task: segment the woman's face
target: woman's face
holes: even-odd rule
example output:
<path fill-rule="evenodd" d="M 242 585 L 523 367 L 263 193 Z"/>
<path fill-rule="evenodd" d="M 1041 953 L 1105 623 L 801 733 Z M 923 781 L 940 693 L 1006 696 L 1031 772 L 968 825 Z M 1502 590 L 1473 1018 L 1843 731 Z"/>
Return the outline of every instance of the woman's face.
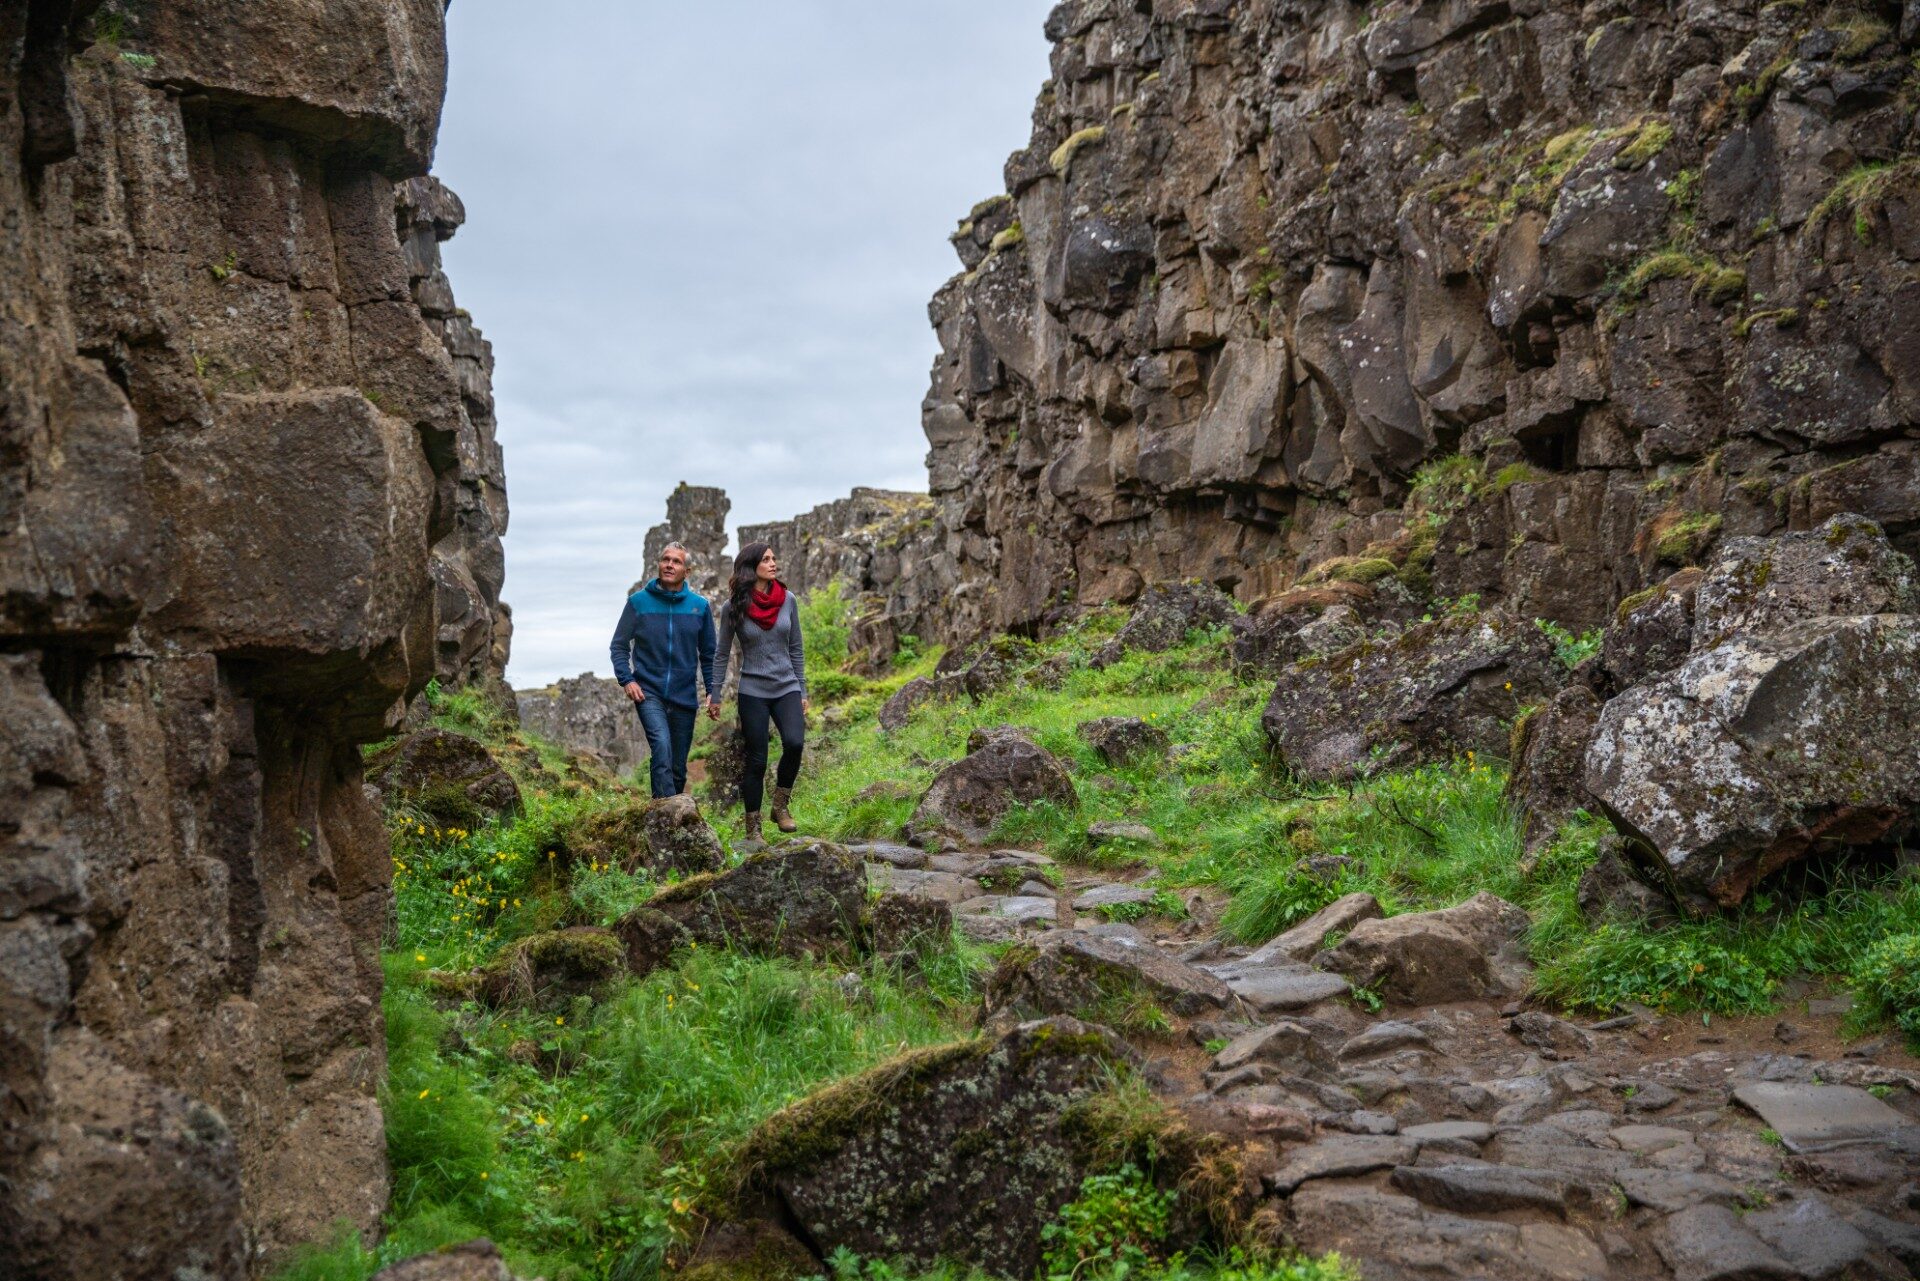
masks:
<path fill-rule="evenodd" d="M 760 559 L 756 568 L 756 575 L 758 580 L 764 583 L 773 581 L 778 576 L 778 565 L 777 558 L 773 549 L 769 548 Z"/>

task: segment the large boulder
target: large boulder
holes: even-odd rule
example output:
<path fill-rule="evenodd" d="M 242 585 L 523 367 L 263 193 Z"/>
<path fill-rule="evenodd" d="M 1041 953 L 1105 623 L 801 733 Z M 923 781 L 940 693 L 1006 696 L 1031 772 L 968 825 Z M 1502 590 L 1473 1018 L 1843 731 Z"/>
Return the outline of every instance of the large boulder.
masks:
<path fill-rule="evenodd" d="M 670 870 L 685 873 L 715 871 L 724 864 L 724 850 L 689 794 L 653 799 L 644 810 L 643 825 L 651 866 L 657 870 Z"/>
<path fill-rule="evenodd" d="M 1097 669 L 1112 665 L 1131 651 L 1162 652 L 1179 645 L 1194 628 L 1228 625 L 1240 617 L 1232 602 L 1216 588 L 1201 583 L 1175 582 L 1155 584 L 1147 588 L 1121 629 L 1092 656 L 1091 665 Z"/>
<path fill-rule="evenodd" d="M 1911 826 L 1920 803 L 1920 758 L 1912 729 L 1920 704 L 1915 678 L 1920 655 L 1920 583 L 1911 560 L 1892 548 L 1877 525 L 1861 517 L 1839 514 L 1812 531 L 1726 541 L 1710 566 L 1689 582 L 1672 581 L 1629 611 L 1614 628 L 1658 639 L 1620 652 L 1660 652 L 1669 668 L 1616 661 L 1616 634 L 1607 640 L 1607 664 L 1647 675 L 1601 710 L 1583 764 L 1583 784 L 1627 839 L 1631 854 L 1675 895 L 1697 909 L 1738 904 L 1761 877 L 1812 852 L 1893 839 Z M 1684 662 L 1670 662 L 1681 622 L 1688 624 Z"/>
<path fill-rule="evenodd" d="M 1690 650 L 1696 655 L 1730 638 L 1815 618 L 1920 612 L 1920 578 L 1911 559 L 1892 548 L 1880 526 L 1862 516 L 1836 515 L 1814 530 L 1767 538 L 1740 538 L 1726 541 L 1698 584 Z"/>
<path fill-rule="evenodd" d="M 1234 668 L 1245 678 L 1261 677 L 1276 678 L 1293 663 L 1311 654 L 1339 651 L 1365 638 L 1361 609 L 1372 597 L 1372 591 L 1362 583 L 1334 581 L 1290 590 L 1264 602 L 1235 622 L 1231 651 Z"/>
<path fill-rule="evenodd" d="M 862 1256 L 897 1258 L 925 1267 L 944 1259 L 976 1265 L 996 1275 L 1032 1276 L 1041 1260 L 1041 1228 L 1078 1195 L 1080 1182 L 1091 1170 L 1084 1142 L 1069 1123 L 1073 1105 L 1100 1092 L 1128 1053 L 1109 1033 L 1066 1017 L 1021 1025 L 1004 1036 L 915 1051 L 826 1089 L 775 1114 L 748 1138 L 739 1155 L 750 1203 L 755 1192 L 795 1219 L 813 1246 L 824 1253 L 845 1247 Z"/>
<path fill-rule="evenodd" d="M 1807 620 L 1754 635 L 1737 636 L 1698 654 L 1676 672 L 1633 688 L 1604 707 L 1585 761 L 1584 784 L 1616 825 L 1680 897 L 1702 904 L 1737 905 L 1761 877 L 1816 850 L 1892 839 L 1912 825 L 1920 793 L 1920 616 L 1883 614 Z"/>
<path fill-rule="evenodd" d="M 1525 910 L 1484 891 L 1451 908 L 1362 921 L 1318 961 L 1324 967 L 1396 1004 L 1422 1006 L 1523 992 L 1528 982 L 1527 965 L 1520 945 L 1530 922 Z"/>
<path fill-rule="evenodd" d="M 628 967 L 641 976 L 667 964 L 674 952 L 689 943 L 731 947 L 763 954 L 794 956 L 844 955 L 854 950 L 866 900 L 866 876 L 860 860 L 844 847 L 823 841 L 795 841 L 755 854 L 728 871 L 696 876 L 663 890 L 616 922 L 614 930 L 626 948 Z"/>
<path fill-rule="evenodd" d="M 908 824 L 908 834 L 917 841 L 943 834 L 974 842 L 985 841 L 1002 818 L 1016 806 L 1045 801 L 1072 808 L 1078 801 L 1071 777 L 1058 759 L 1032 742 L 1025 731 L 1010 725 L 975 730 L 969 737 L 966 756 L 942 770 L 927 789 Z"/>
<path fill-rule="evenodd" d="M 953 696 L 952 686 L 947 677 L 915 677 L 904 684 L 884 702 L 875 718 L 883 732 L 892 734 L 905 727 L 917 707 Z"/>
<path fill-rule="evenodd" d="M 367 779 L 382 793 L 388 804 L 401 803 L 417 809 L 432 820 L 447 827 L 477 828 L 488 819 L 517 811 L 520 806 L 519 787 L 482 742 L 468 736 L 430 727 L 412 732 L 375 755 L 367 764 Z"/>
<path fill-rule="evenodd" d="M 1310 779 L 1339 779 L 1441 759 L 1472 750 L 1498 755 L 1506 752 L 1510 722 L 1525 704 L 1546 700 L 1559 688 L 1563 674 L 1547 637 L 1529 622 L 1499 613 L 1450 616 L 1412 627 L 1388 643 L 1363 642 L 1323 659 L 1304 659 L 1282 674 L 1264 712 L 1261 725 L 1286 768 Z"/>
<path fill-rule="evenodd" d="M 1111 1023 L 1111 1011 L 1143 998 L 1184 1017 L 1233 1004 L 1232 992 L 1221 979 L 1162 953 L 1150 942 L 1070 930 L 1047 934 L 1034 943 L 1007 949 L 986 985 L 982 1013 L 983 1020 L 1006 1014 L 1027 1018 L 1053 1014 L 1077 1014 Z"/>

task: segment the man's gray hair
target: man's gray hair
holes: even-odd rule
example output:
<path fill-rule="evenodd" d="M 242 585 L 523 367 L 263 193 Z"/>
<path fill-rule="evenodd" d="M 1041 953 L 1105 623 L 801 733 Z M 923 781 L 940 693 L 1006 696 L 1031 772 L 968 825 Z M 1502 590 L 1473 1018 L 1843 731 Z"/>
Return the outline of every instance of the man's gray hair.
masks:
<path fill-rule="evenodd" d="M 669 550 L 679 550 L 690 565 L 693 558 L 691 552 L 681 543 L 677 541 L 670 541 L 661 548 L 662 555 Z"/>

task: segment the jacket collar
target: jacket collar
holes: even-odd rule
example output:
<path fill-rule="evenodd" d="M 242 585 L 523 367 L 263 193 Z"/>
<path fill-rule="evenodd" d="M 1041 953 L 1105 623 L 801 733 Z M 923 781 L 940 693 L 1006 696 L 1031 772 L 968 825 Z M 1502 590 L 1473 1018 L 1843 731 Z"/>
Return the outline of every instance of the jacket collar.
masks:
<path fill-rule="evenodd" d="M 678 589 L 670 590 L 664 587 L 656 577 L 649 580 L 643 590 L 667 602 L 677 603 L 685 599 L 688 593 L 685 583 Z"/>

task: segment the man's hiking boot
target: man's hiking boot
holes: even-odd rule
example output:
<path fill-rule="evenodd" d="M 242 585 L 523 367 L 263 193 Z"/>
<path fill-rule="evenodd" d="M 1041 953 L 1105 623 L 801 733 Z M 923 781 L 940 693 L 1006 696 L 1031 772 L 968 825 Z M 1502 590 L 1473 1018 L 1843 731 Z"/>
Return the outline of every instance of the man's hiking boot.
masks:
<path fill-rule="evenodd" d="M 788 809 L 793 790 L 789 787 L 774 787 L 772 791 L 771 817 L 776 826 L 784 833 L 791 833 L 797 831 L 797 824 Z"/>
<path fill-rule="evenodd" d="M 762 815 L 757 811 L 745 813 L 743 819 L 744 841 L 761 842 Z"/>

